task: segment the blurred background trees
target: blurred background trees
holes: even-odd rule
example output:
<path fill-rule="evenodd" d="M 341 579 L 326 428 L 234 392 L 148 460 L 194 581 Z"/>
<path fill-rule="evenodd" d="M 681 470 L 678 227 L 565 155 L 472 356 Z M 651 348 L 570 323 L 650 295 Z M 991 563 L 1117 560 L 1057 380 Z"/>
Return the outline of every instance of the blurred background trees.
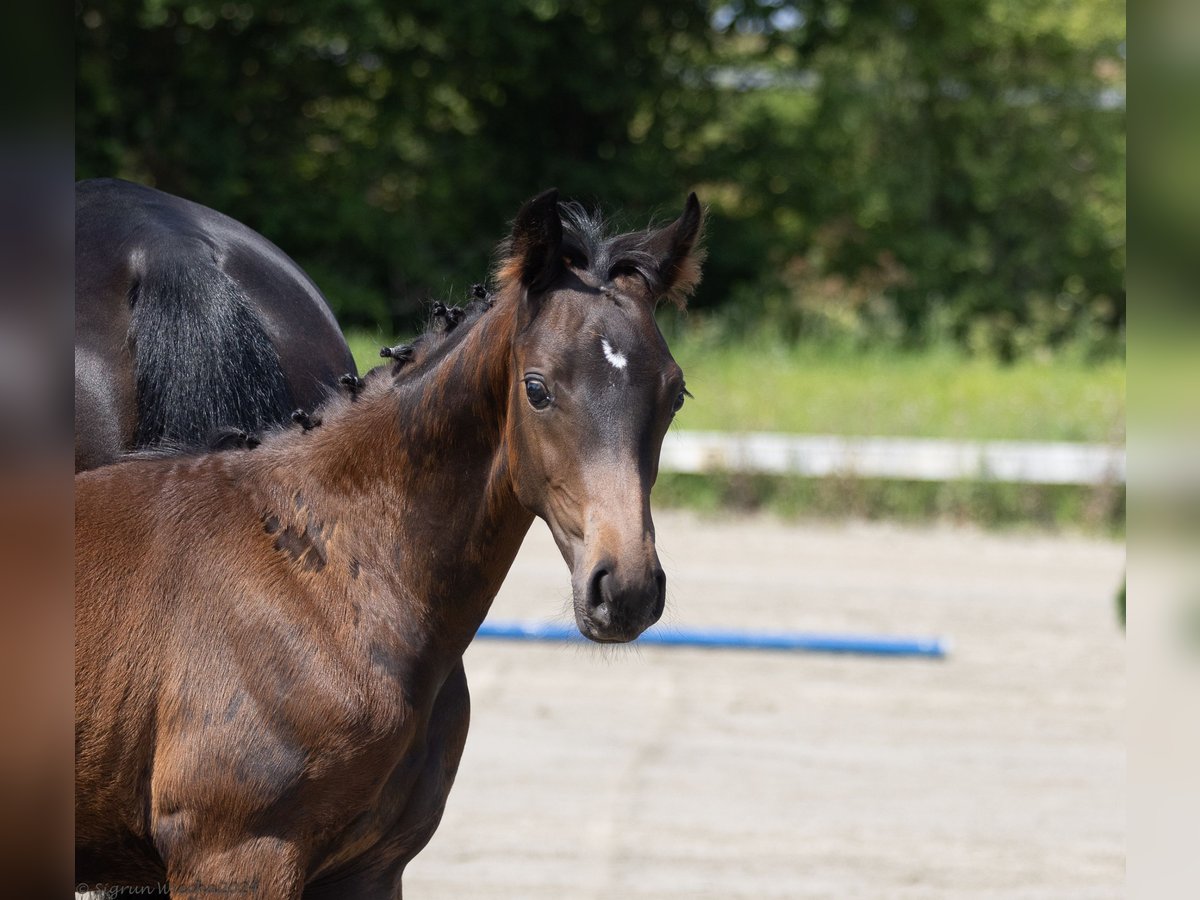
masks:
<path fill-rule="evenodd" d="M 1125 244 L 1125 5 L 1115 0 L 736 0 L 729 2 L 612 0 L 298 1 L 282 4 L 208 0 L 77 1 L 77 175 L 127 177 L 209 204 L 262 231 L 297 259 L 329 296 L 343 324 L 404 331 L 423 318 L 427 300 L 459 297 L 486 273 L 492 249 L 522 200 L 553 184 L 571 197 L 631 214 L 630 226 L 673 214 L 694 187 L 710 207 L 709 261 L 692 316 L 733 334 L 765 329 L 788 340 L 811 338 L 858 345 L 910 345 L 942 340 L 1007 359 L 1072 346 L 1103 357 L 1123 348 Z"/>

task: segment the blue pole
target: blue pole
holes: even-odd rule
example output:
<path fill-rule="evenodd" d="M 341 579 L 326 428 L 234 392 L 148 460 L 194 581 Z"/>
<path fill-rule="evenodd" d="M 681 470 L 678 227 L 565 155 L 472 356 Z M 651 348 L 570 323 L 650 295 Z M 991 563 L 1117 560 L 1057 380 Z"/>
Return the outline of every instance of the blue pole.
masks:
<path fill-rule="evenodd" d="M 937 637 L 875 636 L 794 632 L 742 631 L 723 629 L 673 627 L 648 630 L 637 639 L 639 644 L 765 650 L 786 650 L 897 656 L 945 657 L 949 651 L 948 641 Z M 481 638 L 534 641 L 585 641 L 574 625 L 525 621 L 502 621 L 486 620 L 475 635 Z"/>

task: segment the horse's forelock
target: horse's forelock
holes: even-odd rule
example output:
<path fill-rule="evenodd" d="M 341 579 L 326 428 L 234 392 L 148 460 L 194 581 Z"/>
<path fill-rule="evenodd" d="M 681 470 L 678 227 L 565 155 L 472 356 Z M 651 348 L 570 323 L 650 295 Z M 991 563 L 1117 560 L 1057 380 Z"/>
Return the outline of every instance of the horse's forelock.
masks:
<path fill-rule="evenodd" d="M 590 210 L 577 201 L 562 201 L 558 205 L 564 244 L 579 251 L 586 257 L 587 267 L 594 272 L 602 274 L 618 263 L 630 266 L 644 279 L 654 297 L 661 297 L 680 309 L 686 308 L 688 298 L 699 282 L 704 254 L 703 250 L 693 248 L 676 262 L 674 272 L 663 272 L 660 256 L 650 250 L 652 237 L 664 226 L 651 224 L 643 230 L 614 235 L 610 224 L 598 210 Z M 493 268 L 493 281 L 503 290 L 520 283 L 523 263 L 510 236 L 498 245 Z"/>
<path fill-rule="evenodd" d="M 570 241 L 586 255 L 588 268 L 600 275 L 619 264 L 631 267 L 644 279 L 652 295 L 665 299 L 680 310 L 686 308 L 688 298 L 700 281 L 701 269 L 705 254 L 703 250 L 693 247 L 676 261 L 673 272 L 664 271 L 662 257 L 651 249 L 651 241 L 663 226 L 651 224 L 644 230 L 613 235 L 608 224 L 599 212 L 590 212 L 577 202 L 559 203 L 565 242 Z"/>

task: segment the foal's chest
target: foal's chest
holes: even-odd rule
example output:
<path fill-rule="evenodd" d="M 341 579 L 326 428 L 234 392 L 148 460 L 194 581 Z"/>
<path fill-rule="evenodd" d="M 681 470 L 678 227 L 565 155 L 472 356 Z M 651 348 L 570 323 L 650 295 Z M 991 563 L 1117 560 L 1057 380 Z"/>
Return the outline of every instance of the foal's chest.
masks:
<path fill-rule="evenodd" d="M 332 873 L 345 868 L 356 869 L 368 863 L 372 866 L 404 865 L 425 846 L 439 824 L 461 758 L 469 722 L 469 697 L 462 667 L 460 662 L 447 678 L 427 714 L 417 716 L 412 723 L 414 730 L 406 747 L 385 779 L 377 795 L 371 798 L 329 845 L 316 869 L 318 874 Z"/>

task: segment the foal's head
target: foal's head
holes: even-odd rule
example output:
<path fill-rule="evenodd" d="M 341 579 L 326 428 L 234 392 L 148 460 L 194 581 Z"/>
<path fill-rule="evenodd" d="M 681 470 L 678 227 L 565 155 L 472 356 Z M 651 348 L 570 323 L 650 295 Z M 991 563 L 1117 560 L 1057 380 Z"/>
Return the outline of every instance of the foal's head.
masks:
<path fill-rule="evenodd" d="M 658 560 L 649 503 L 664 434 L 686 398 L 684 378 L 655 322 L 654 307 L 664 297 L 680 304 L 699 280 L 701 209 L 693 193 L 679 219 L 664 228 L 609 237 L 578 207 L 559 204 L 556 191 L 548 191 L 523 206 L 504 249 L 498 276 L 502 289 L 519 293 L 518 327 L 513 346 L 507 441 L 511 475 L 521 504 L 547 521 L 572 574 L 575 619 L 584 636 L 601 642 L 630 641 L 659 619 L 665 603 L 665 575 Z"/>

